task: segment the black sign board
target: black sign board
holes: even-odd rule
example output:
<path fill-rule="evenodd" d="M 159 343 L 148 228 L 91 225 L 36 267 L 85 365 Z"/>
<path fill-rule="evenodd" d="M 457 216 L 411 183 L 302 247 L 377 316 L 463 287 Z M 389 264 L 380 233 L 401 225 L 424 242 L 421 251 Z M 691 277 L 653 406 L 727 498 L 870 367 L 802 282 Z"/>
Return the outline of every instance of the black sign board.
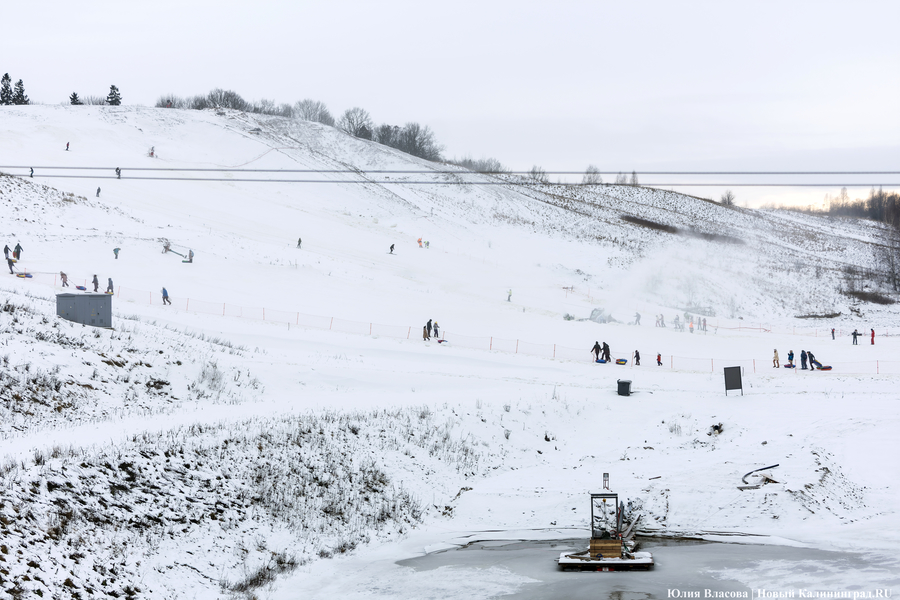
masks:
<path fill-rule="evenodd" d="M 741 394 L 743 395 L 741 376 L 741 367 L 735 366 L 737 367 L 725 367 L 724 372 L 726 396 L 728 390 L 739 389 L 741 390 Z"/>

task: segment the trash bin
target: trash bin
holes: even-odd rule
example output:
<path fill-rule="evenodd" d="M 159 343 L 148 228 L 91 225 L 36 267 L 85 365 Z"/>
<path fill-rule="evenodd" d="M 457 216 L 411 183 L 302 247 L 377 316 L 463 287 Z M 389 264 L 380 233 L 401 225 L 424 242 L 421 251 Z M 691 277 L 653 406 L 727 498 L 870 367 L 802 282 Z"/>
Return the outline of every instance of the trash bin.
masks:
<path fill-rule="evenodd" d="M 625 396 L 629 396 L 631 392 L 631 380 L 617 380 L 618 386 L 618 395 Z"/>

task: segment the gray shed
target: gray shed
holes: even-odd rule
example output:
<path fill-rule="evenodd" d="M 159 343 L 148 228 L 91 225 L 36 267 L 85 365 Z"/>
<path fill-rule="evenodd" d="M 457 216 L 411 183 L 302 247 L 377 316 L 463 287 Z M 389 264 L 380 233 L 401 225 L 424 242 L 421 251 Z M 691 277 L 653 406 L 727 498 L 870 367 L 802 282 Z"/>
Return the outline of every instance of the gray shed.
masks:
<path fill-rule="evenodd" d="M 112 324 L 111 316 L 112 296 L 104 293 L 63 293 L 57 295 L 57 315 L 68 320 L 86 325 L 111 328 Z"/>

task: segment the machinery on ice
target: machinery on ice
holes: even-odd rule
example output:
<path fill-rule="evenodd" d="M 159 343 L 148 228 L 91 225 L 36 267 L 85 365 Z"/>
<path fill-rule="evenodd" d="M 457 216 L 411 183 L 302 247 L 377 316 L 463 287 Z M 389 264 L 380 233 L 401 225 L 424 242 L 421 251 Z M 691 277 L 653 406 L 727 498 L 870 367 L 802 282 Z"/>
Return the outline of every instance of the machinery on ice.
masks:
<path fill-rule="evenodd" d="M 640 516 L 636 517 L 629 523 L 624 523 L 625 506 L 619 502 L 617 494 L 608 490 L 608 473 L 603 474 L 604 492 L 590 493 L 591 509 L 591 536 L 588 549 L 580 552 L 562 552 L 557 560 L 560 569 L 566 571 L 598 571 L 607 572 L 631 570 L 650 570 L 654 564 L 651 552 L 635 551 L 634 528 Z"/>

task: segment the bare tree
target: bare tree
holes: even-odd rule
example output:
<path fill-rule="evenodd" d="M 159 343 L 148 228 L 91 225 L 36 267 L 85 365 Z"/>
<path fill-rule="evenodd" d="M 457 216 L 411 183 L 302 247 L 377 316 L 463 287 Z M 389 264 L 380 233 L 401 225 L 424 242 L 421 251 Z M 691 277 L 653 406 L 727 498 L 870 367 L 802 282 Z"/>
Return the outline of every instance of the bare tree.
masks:
<path fill-rule="evenodd" d="M 435 161 L 440 159 L 440 153 L 443 148 L 438 144 L 433 133 L 428 126 L 423 126 L 414 122 L 410 122 L 405 124 L 403 128 L 399 133 L 399 140 L 398 149 L 414 156 L 428 160 Z"/>
<path fill-rule="evenodd" d="M 320 123 L 331 126 L 335 126 L 335 120 L 324 103 L 310 99 L 305 99 L 297 102 L 294 106 L 294 116 L 300 119 Z"/>
<path fill-rule="evenodd" d="M 246 111 L 251 108 L 250 104 L 245 100 L 236 92 L 229 90 L 222 90 L 220 87 L 210 91 L 207 97 L 209 104 L 215 107 L 233 109 L 242 111 Z"/>
<path fill-rule="evenodd" d="M 615 180 L 616 185 L 627 185 L 628 181 L 627 180 L 627 176 L 620 172 L 619 172 L 617 176 L 616 177 L 616 182 Z"/>
<path fill-rule="evenodd" d="M 541 166 L 534 165 L 528 173 L 528 177 L 537 182 L 543 183 L 547 183 L 548 179 L 545 171 Z"/>
<path fill-rule="evenodd" d="M 721 204 L 724 206 L 735 206 L 735 196 L 732 191 L 728 188 L 721 196 Z"/>
<path fill-rule="evenodd" d="M 366 139 L 371 139 L 374 127 L 369 113 L 363 109 L 358 107 L 354 107 L 346 110 L 342 115 L 338 123 L 338 128 L 346 133 L 355 137 Z"/>
<path fill-rule="evenodd" d="M 374 130 L 374 141 L 387 146 L 396 147 L 400 133 L 400 129 L 399 127 L 386 124 L 382 124 Z"/>
<path fill-rule="evenodd" d="M 638 178 L 635 171 L 633 171 L 631 176 L 630 185 L 635 186 L 635 187 L 639 185 L 638 180 Z"/>
<path fill-rule="evenodd" d="M 510 171 L 498 160 L 493 158 L 472 159 L 468 156 L 458 159 L 448 160 L 449 163 L 458 165 L 478 173 L 506 173 Z"/>
<path fill-rule="evenodd" d="M 594 165 L 589 165 L 586 170 L 583 176 L 582 185 L 595 185 L 602 184 L 602 178 L 599 169 Z"/>

